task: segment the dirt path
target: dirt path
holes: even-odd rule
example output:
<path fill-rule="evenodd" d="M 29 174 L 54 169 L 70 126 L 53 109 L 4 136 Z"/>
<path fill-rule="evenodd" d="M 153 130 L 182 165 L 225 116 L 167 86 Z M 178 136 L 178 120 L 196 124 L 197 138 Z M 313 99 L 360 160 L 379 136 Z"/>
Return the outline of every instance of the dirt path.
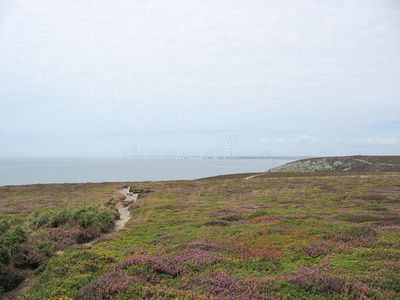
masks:
<path fill-rule="evenodd" d="M 130 213 L 128 209 L 128 205 L 123 207 L 118 208 L 120 215 L 120 219 L 115 222 L 115 227 L 114 232 L 116 232 L 123 228 L 125 224 L 130 218 Z M 123 189 L 122 188 L 121 193 L 125 195 L 126 197 L 124 201 L 129 201 L 133 200 L 134 204 L 137 200 L 138 196 L 138 194 L 133 194 L 129 192 L 130 187 Z"/>
<path fill-rule="evenodd" d="M 98 239 L 106 237 L 111 235 L 117 232 L 124 227 L 125 224 L 129 221 L 130 217 L 130 213 L 127 206 L 122 203 L 117 207 L 120 214 L 120 219 L 115 222 L 115 227 L 113 231 L 108 233 L 101 234 L 99 237 L 94 239 L 88 243 L 80 244 L 81 246 L 86 247 L 91 246 L 93 242 L 97 241 Z M 1 299 L 10 300 L 15 300 L 29 292 L 36 282 L 36 278 L 32 275 L 33 271 L 32 270 L 30 276 L 25 279 L 17 288 L 13 290 L 3 294 Z M 131 201 L 136 202 L 139 194 L 133 194 L 129 192 L 130 187 L 121 190 L 121 193 L 127 197 L 123 201 Z M 59 256 L 63 254 L 63 251 L 57 251 L 55 254 Z"/>
<path fill-rule="evenodd" d="M 245 178 L 246 180 L 262 175 L 264 175 L 264 173 L 260 173 L 260 174 L 253 175 Z"/>
<path fill-rule="evenodd" d="M 110 236 L 115 233 L 122 229 L 129 220 L 130 218 L 129 205 L 125 206 L 122 202 L 116 205 L 119 213 L 120 215 L 120 219 L 115 221 L 115 226 L 113 231 L 111 232 L 105 233 L 101 233 L 100 236 L 94 239 L 87 243 L 81 244 L 81 246 L 85 247 L 90 246 L 96 241 L 100 239 L 105 237 Z M 129 192 L 130 187 L 129 187 L 122 189 L 121 192 L 126 197 L 123 202 L 127 201 L 131 201 L 136 202 L 139 194 L 134 194 Z"/>
<path fill-rule="evenodd" d="M 394 177 L 398 176 L 398 174 L 394 172 L 388 172 L 385 174 L 381 173 L 377 173 L 353 175 L 348 175 L 344 173 L 343 173 L 338 176 L 323 176 L 325 175 L 319 176 L 303 176 L 283 177 L 265 177 L 263 178 L 272 179 L 310 179 L 319 177 L 324 178 L 336 178 L 340 177 L 355 178 L 355 177 L 364 178 L 380 176 L 390 177 Z M 259 176 L 261 176 L 267 174 L 267 172 L 259 174 L 258 174 L 244 178 L 246 180 Z M 278 172 L 272 172 L 275 173 L 280 173 Z M 303 172 L 299 172 L 297 173 L 301 173 Z"/>

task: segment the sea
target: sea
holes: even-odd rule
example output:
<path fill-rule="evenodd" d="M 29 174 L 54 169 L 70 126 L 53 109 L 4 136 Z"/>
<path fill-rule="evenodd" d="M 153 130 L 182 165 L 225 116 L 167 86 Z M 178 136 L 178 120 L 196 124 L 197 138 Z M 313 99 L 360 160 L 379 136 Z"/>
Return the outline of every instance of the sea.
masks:
<path fill-rule="evenodd" d="M 176 157 L 138 157 L 134 159 L 118 158 L 54 158 L 0 158 L 0 186 L 45 183 L 74 183 L 97 182 L 126 182 L 149 181 L 180 180 L 189 180 L 227 174 L 263 172 L 275 167 L 302 158 L 300 157 L 270 157 L 266 158 L 252 157 L 200 157 L 174 156 Z"/>

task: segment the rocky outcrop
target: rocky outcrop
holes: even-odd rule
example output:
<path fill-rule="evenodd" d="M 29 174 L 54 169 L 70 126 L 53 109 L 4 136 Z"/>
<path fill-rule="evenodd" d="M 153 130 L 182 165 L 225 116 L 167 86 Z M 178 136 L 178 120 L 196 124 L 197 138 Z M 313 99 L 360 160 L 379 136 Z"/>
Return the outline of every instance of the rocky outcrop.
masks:
<path fill-rule="evenodd" d="M 400 172 L 400 156 L 363 156 L 359 155 L 357 156 L 328 157 L 304 159 L 288 163 L 284 165 L 276 167 L 270 170 L 272 172 Z"/>

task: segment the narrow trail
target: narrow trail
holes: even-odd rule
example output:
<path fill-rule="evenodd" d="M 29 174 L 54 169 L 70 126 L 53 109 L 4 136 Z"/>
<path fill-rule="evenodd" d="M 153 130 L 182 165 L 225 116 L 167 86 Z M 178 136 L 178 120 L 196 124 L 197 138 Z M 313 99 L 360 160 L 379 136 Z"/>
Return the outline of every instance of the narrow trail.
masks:
<path fill-rule="evenodd" d="M 397 177 L 398 175 L 397 173 L 393 172 L 388 172 L 385 174 L 379 173 L 373 174 L 375 173 L 367 174 L 361 174 L 353 175 L 355 174 L 349 175 L 345 174 L 341 174 L 338 176 L 323 176 L 325 175 L 317 176 L 302 176 L 282 177 L 267 177 L 265 178 L 272 179 L 310 179 L 319 177 L 324 178 L 336 178 L 340 177 L 355 178 L 355 177 L 364 178 L 380 176 L 393 177 Z M 254 175 L 244 178 L 246 180 L 259 176 L 267 174 L 265 173 L 267 172 L 259 174 Z M 301 173 L 303 172 L 299 172 L 297 173 Z M 275 172 L 278 173 L 280 172 Z"/>
<path fill-rule="evenodd" d="M 124 206 L 119 208 L 118 209 L 118 210 L 120 214 L 120 219 L 115 222 L 115 227 L 114 232 L 116 232 L 123 228 L 126 223 L 130 218 L 130 213 L 128 209 L 128 206 Z M 129 192 L 130 187 L 121 190 L 121 193 L 127 197 L 123 200 L 126 201 L 132 201 L 132 199 L 134 204 L 137 200 L 139 194 L 134 194 Z"/>
<path fill-rule="evenodd" d="M 86 243 L 80 244 L 83 247 L 92 246 L 94 242 L 105 237 L 110 236 L 122 229 L 129 220 L 130 218 L 129 205 L 125 206 L 124 202 L 133 201 L 134 204 L 137 200 L 139 194 L 134 194 L 129 192 L 130 188 L 131 187 L 123 188 L 120 192 L 126 197 L 124 201 L 116 204 L 116 206 L 120 215 L 120 219 L 115 221 L 115 226 L 113 230 L 113 231 L 106 233 L 101 233 L 100 236 Z"/>
<path fill-rule="evenodd" d="M 259 174 L 253 175 L 245 178 L 245 180 L 247 180 L 255 177 L 260 176 L 266 173 L 261 173 Z"/>
<path fill-rule="evenodd" d="M 122 229 L 129 220 L 130 218 L 129 205 L 125 206 L 123 202 L 129 201 L 136 202 L 139 194 L 134 194 L 129 192 L 130 186 L 119 191 L 126 197 L 122 203 L 121 202 L 116 205 L 119 213 L 120 213 L 120 219 L 115 222 L 115 226 L 112 232 L 100 234 L 100 236 L 94 239 L 87 243 L 78 244 L 83 247 L 87 247 L 92 246 L 93 243 L 101 238 L 112 235 Z M 33 274 L 33 271 L 30 271 L 30 275 L 16 288 L 0 296 L 1 299 L 10 300 L 15 300 L 24 295 L 28 293 L 37 281 Z M 54 255 L 59 256 L 65 252 L 61 251 L 57 251 Z"/>

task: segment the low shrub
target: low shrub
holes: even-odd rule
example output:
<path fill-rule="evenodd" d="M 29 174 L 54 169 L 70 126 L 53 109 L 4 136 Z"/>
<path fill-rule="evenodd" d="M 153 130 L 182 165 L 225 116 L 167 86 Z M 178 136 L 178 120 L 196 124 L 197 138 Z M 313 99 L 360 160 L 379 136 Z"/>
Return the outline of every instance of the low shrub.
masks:
<path fill-rule="evenodd" d="M 7 221 L 8 220 L 1 220 L 0 223 L 0 235 L 1 235 L 7 231 L 9 227 L 9 225 Z"/>
<path fill-rule="evenodd" d="M 229 215 L 223 216 L 219 218 L 219 219 L 230 222 L 234 221 L 238 221 L 243 219 L 243 216 L 235 214 L 231 214 Z"/>
<path fill-rule="evenodd" d="M 223 248 L 220 246 L 215 244 L 202 242 L 201 241 L 198 241 L 194 242 L 186 244 L 182 244 L 174 247 L 175 248 L 170 248 L 165 251 L 168 253 L 175 249 L 177 250 L 188 249 L 199 249 L 204 251 L 213 250 L 220 250 Z"/>
<path fill-rule="evenodd" d="M 347 282 L 335 276 L 329 274 L 325 274 L 316 268 L 309 268 L 307 269 L 300 269 L 289 281 L 296 286 L 301 289 L 315 294 L 321 294 L 326 297 L 334 295 L 340 295 L 341 297 L 350 296 L 354 299 L 366 299 L 372 294 L 372 290 L 364 285 L 360 284 L 355 284 L 351 282 Z"/>
<path fill-rule="evenodd" d="M 12 290 L 25 280 L 26 276 L 26 275 L 24 271 L 16 268 L 11 265 L 7 265 L 9 266 L 3 266 L 0 271 L 0 280 L 1 286 L 0 290 L 2 289 L 6 292 Z"/>
<path fill-rule="evenodd" d="M 387 195 L 380 193 L 378 193 L 374 192 L 376 193 L 363 194 L 358 196 L 358 199 L 373 201 L 382 201 L 387 199 Z"/>
<path fill-rule="evenodd" d="M 35 269 L 41 265 L 52 255 L 51 246 L 49 243 L 39 240 L 33 237 L 29 237 L 27 241 L 21 245 L 20 250 L 14 255 L 13 259 L 13 263 L 15 267 L 20 268 L 26 268 Z"/>
<path fill-rule="evenodd" d="M 205 276 L 203 275 L 192 278 L 189 282 L 189 287 L 194 287 L 198 286 L 207 291 L 215 297 L 221 297 L 221 299 L 227 299 L 232 298 L 234 299 L 237 294 L 237 290 L 241 287 L 239 286 L 237 280 L 234 279 L 221 272 L 213 272 Z"/>
<path fill-rule="evenodd" d="M 18 270 L 27 269 L 35 269 L 41 265 L 52 255 L 55 250 L 65 250 L 75 244 L 89 241 L 103 232 L 107 232 L 114 227 L 114 220 L 110 211 L 106 210 L 99 210 L 95 207 L 91 206 L 80 209 L 65 209 L 43 212 L 32 212 L 27 221 L 21 225 L 17 225 L 10 228 L 7 221 L 0 221 L 0 289 L 7 291 L 17 286 L 24 278 L 23 272 Z M 27 232 L 24 228 L 30 228 L 30 236 Z"/>
<path fill-rule="evenodd" d="M 103 275 L 96 280 L 92 282 L 80 289 L 76 295 L 76 299 L 88 300 L 97 299 L 116 299 L 121 293 L 125 291 L 129 288 L 134 284 L 134 278 L 126 274 L 121 270 L 113 270 Z"/>
<path fill-rule="evenodd" d="M 356 215 L 348 215 L 343 217 L 343 220 L 354 223 L 375 222 L 377 221 L 381 221 L 384 219 L 380 216 L 371 214 L 358 214 Z"/>
<path fill-rule="evenodd" d="M 10 254 L 11 255 L 17 252 L 21 244 L 27 240 L 27 234 L 25 230 L 23 229 L 21 225 L 13 226 L 10 230 L 3 234 L 0 238 L 0 244 L 3 248 L 8 250 Z"/>
<path fill-rule="evenodd" d="M 351 235 L 349 236 L 356 237 L 376 237 L 378 234 L 376 230 L 370 226 L 364 226 L 366 225 L 362 226 L 353 226 L 346 230 L 345 230 L 344 234 Z"/>
<path fill-rule="evenodd" d="M 363 225 L 359 225 L 355 226 L 352 226 L 346 229 L 341 232 L 336 232 L 324 235 L 325 240 L 330 240 L 344 244 L 351 247 L 367 247 L 371 246 L 374 242 L 374 237 L 376 237 L 378 233 L 371 226 Z"/>
<path fill-rule="evenodd" d="M 231 225 L 229 221 L 227 221 L 219 219 L 212 219 L 208 221 L 204 224 L 207 226 L 216 226 L 227 227 Z"/>
<path fill-rule="evenodd" d="M 314 243 L 310 245 L 303 245 L 302 247 L 303 251 L 311 257 L 314 258 L 316 258 L 320 256 L 325 255 L 329 253 L 332 246 L 330 243 Z"/>
<path fill-rule="evenodd" d="M 40 213 L 36 211 L 31 214 L 28 219 L 31 225 L 35 228 L 58 228 L 68 224 L 77 224 L 84 228 L 90 228 L 94 231 L 98 229 L 102 232 L 106 232 L 113 228 L 114 222 L 111 211 L 105 210 L 100 210 L 95 207 L 91 206 L 79 209 L 64 209 Z"/>
<path fill-rule="evenodd" d="M 3 227 L 7 224 L 8 229 L 8 223 L 2 221 L 2 228 L 1 230 L 3 234 L 0 237 L 0 290 L 8 291 L 15 287 L 24 280 L 25 276 L 12 265 L 13 261 L 13 257 L 19 253 L 21 246 L 27 239 L 27 234 L 25 230 L 19 225 L 15 226 L 8 230 Z"/>

